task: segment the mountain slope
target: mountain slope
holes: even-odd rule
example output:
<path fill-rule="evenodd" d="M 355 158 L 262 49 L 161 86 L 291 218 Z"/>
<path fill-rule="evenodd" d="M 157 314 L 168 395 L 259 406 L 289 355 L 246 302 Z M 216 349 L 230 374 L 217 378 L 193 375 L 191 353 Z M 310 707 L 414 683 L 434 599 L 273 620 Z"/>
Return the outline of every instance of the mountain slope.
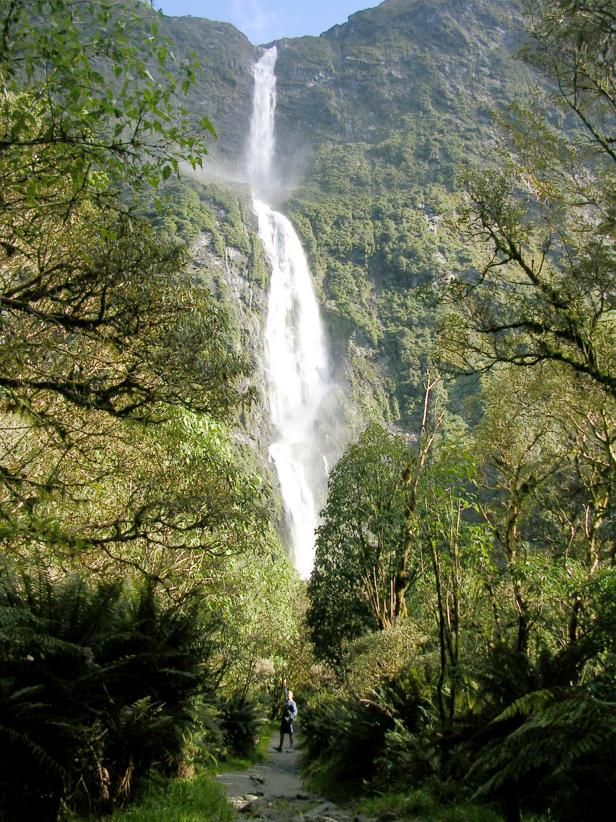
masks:
<path fill-rule="evenodd" d="M 468 252 L 442 230 L 441 218 L 455 200 L 456 178 L 472 158 L 483 161 L 495 136 L 491 110 L 502 108 L 533 81 L 527 69 L 513 57 L 522 33 L 515 5 L 495 0 L 388 0 L 377 7 L 356 13 L 321 36 L 280 40 L 277 44 L 277 163 L 280 175 L 282 207 L 294 220 L 310 257 L 329 327 L 359 418 L 375 416 L 414 429 L 424 372 L 431 355 L 435 309 L 429 298 L 430 285 L 469 263 Z M 258 53 L 233 27 L 189 18 L 166 19 L 167 32 L 183 50 L 195 48 L 208 66 L 205 84 L 193 98 L 194 109 L 211 117 L 221 136 L 211 155 L 238 169 L 249 122 L 252 90 L 252 64 Z M 454 390 L 460 400 L 467 389 L 459 385 Z"/>
<path fill-rule="evenodd" d="M 475 126 L 489 122 L 489 108 L 511 97 L 520 73 L 519 67 L 513 68 L 511 56 L 518 36 L 509 5 L 496 0 L 387 0 L 377 7 L 353 14 L 346 24 L 334 27 L 319 37 L 280 41 L 277 71 L 279 79 L 278 125 L 284 141 L 293 146 L 307 138 L 313 145 L 323 139 L 376 142 L 399 127 L 401 116 L 442 116 L 450 127 Z"/>

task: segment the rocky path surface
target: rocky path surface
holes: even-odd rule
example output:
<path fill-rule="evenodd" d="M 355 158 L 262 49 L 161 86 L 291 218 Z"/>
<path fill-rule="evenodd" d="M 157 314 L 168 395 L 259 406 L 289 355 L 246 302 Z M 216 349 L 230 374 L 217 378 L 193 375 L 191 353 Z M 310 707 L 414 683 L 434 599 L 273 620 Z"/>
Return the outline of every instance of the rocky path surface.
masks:
<path fill-rule="evenodd" d="M 221 774 L 218 778 L 225 785 L 231 802 L 235 808 L 237 820 L 260 820 L 270 822 L 371 822 L 367 818 L 355 815 L 306 790 L 299 771 L 299 752 L 284 748 L 282 754 L 273 749 L 278 740 L 277 733 L 272 739 L 268 761 L 244 771 Z"/>

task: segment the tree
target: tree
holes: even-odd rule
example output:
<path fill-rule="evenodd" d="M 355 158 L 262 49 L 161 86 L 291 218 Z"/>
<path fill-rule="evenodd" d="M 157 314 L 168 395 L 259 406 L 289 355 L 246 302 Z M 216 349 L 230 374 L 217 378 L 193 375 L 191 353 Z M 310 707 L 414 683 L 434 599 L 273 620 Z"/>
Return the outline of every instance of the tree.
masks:
<path fill-rule="evenodd" d="M 429 397 L 435 383 L 428 378 L 425 402 L 422 439 L 418 450 L 410 450 L 401 436 L 389 433 L 376 424 L 371 424 L 347 450 L 330 475 L 327 504 L 322 514 L 324 523 L 317 531 L 315 566 L 308 588 L 310 603 L 307 616 L 317 654 L 332 661 L 340 661 L 343 644 L 369 630 L 390 627 L 406 614 L 407 596 L 419 573 L 418 523 L 421 516 L 418 506 L 418 490 L 435 434 L 428 431 Z"/>
<path fill-rule="evenodd" d="M 195 445 L 194 414 L 208 415 L 207 434 L 232 414 L 246 392 L 240 383 L 249 368 L 229 337 L 229 321 L 206 288 L 181 273 L 188 257 L 183 246 L 156 236 L 150 226 L 130 213 L 136 189 L 155 187 L 184 161 L 196 166 L 205 152 L 203 130 L 209 123 L 192 124 L 181 99 L 196 76 L 195 64 L 175 65 L 167 43 L 158 36 L 156 18 L 144 5 L 68 0 L 12 0 L 0 11 L 0 79 L 4 85 L 0 105 L 0 406 L 2 537 L 19 553 L 46 545 L 66 557 L 97 548 L 118 558 L 118 547 L 137 546 L 128 558 L 135 562 L 165 545 L 180 549 L 244 545 L 238 533 L 259 531 L 259 481 L 240 483 L 236 458 L 229 456 L 223 433 L 203 440 L 219 449 L 218 461 L 197 446 L 189 458 L 168 459 L 141 425 L 150 422 L 166 425 L 161 441 L 173 450 L 184 426 L 184 447 Z M 186 476 L 189 468 L 209 490 Z"/>
<path fill-rule="evenodd" d="M 343 642 L 394 620 L 401 607 L 394 594 L 395 581 L 400 569 L 405 537 L 405 499 L 403 473 L 409 469 L 409 453 L 405 441 L 399 436 L 390 434 L 378 425 L 372 423 L 347 450 L 330 474 L 327 503 L 322 515 L 323 523 L 317 531 L 315 566 L 308 588 L 310 601 L 308 620 L 317 655 L 331 659 L 339 659 Z"/>
<path fill-rule="evenodd" d="M 446 410 L 439 391 L 441 379 L 427 371 L 420 433 L 416 448 L 409 448 L 401 436 L 391 434 L 373 422 L 347 451 L 331 473 L 323 524 L 317 531 L 315 567 L 309 586 L 310 607 L 308 611 L 308 624 L 312 627 L 315 649 L 326 658 L 339 661 L 343 642 L 361 635 L 365 630 L 389 628 L 406 615 L 408 593 L 415 583 L 421 567 L 419 534 L 421 517 L 426 513 L 421 509 L 419 489 Z"/>
<path fill-rule="evenodd" d="M 482 577 L 491 565 L 490 553 L 491 529 L 478 520 L 479 504 L 475 488 L 476 467 L 471 459 L 459 448 L 459 444 L 443 443 L 434 457 L 422 484 L 420 539 L 425 546 L 426 564 L 420 587 L 427 600 L 426 604 L 434 622 L 435 644 L 438 649 L 438 675 L 434 684 L 439 723 L 440 772 L 447 777 L 452 742 L 456 732 L 462 700 L 461 695 L 468 687 L 465 655 L 476 642 L 469 638 L 474 633 L 468 629 L 481 619 Z"/>
<path fill-rule="evenodd" d="M 32 205 L 70 212 L 76 203 L 93 198 L 117 198 L 118 192 L 149 184 L 155 186 L 178 170 L 180 161 L 197 167 L 207 151 L 203 136 L 214 129 L 206 118 L 194 124 L 184 100 L 200 69 L 195 58 L 178 64 L 167 41 L 159 33 L 157 16 L 140 3 L 103 0 L 96 2 L 76 0 L 7 0 L 0 14 L 0 80 L 3 90 L 1 102 L 0 155 L 12 172 L 10 191 L 3 186 L 2 207 L 16 215 L 25 213 Z"/>
<path fill-rule="evenodd" d="M 553 103 L 565 110 L 561 126 L 552 109 L 514 104 L 501 120 L 505 139 L 498 162 L 502 169 L 469 174 L 466 179 L 466 206 L 462 211 L 459 224 L 465 240 L 480 250 L 479 270 L 458 277 L 451 290 L 460 313 L 447 317 L 441 335 L 457 367 L 466 371 L 484 371 L 500 361 L 528 367 L 547 361 L 557 362 L 603 388 L 611 396 L 616 395 L 616 361 L 614 353 L 616 294 L 612 285 L 616 255 L 616 155 L 614 145 L 616 122 L 616 93 L 613 82 L 615 62 L 613 14 L 605 0 L 557 1 L 532 0 L 528 5 L 531 42 L 525 56 L 554 83 Z"/>
<path fill-rule="evenodd" d="M 254 561 L 262 553 L 269 555 L 269 487 L 246 461 L 223 423 L 178 410 L 165 421 L 151 426 L 116 420 L 106 423 L 99 416 L 83 415 L 72 420 L 76 430 L 70 448 L 28 430 L 18 454 L 28 463 L 30 481 L 6 496 L 0 520 L 0 532 L 7 552 L 25 562 L 34 553 L 42 554 L 52 565 L 85 568 L 97 573 L 126 572 L 132 568 L 162 580 L 171 590 L 184 591 L 200 577 L 212 574 L 206 568 L 207 562 L 227 562 L 231 556 L 249 551 Z"/>
<path fill-rule="evenodd" d="M 209 412 L 232 404 L 237 395 L 225 392 L 243 368 L 227 349 L 225 320 L 204 292 L 183 288 L 175 275 L 186 261 L 181 247 L 155 239 L 145 224 L 127 215 L 127 190 L 157 184 L 183 161 L 196 165 L 207 150 L 179 98 L 195 78 L 195 65 L 167 67 L 172 57 L 167 43 L 158 36 L 156 22 L 144 9 L 106 1 L 95 3 L 11 0 L 1 18 L 0 76 L 3 86 L 0 144 L 0 214 L 2 335 L 4 360 L 0 365 L 0 385 L 27 408 L 28 394 L 55 392 L 73 404 L 122 416 L 139 416 L 161 399 L 190 405 L 198 391 Z"/>

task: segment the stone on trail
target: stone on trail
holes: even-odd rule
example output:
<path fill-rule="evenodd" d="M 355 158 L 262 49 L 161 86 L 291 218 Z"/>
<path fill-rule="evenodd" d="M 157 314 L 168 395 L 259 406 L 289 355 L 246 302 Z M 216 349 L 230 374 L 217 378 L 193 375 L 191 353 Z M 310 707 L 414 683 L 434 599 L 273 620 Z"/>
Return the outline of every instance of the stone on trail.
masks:
<path fill-rule="evenodd" d="M 236 820 L 244 820 L 249 819 L 253 822 L 352 822 L 352 815 L 348 812 L 321 797 L 310 792 L 303 784 L 299 766 L 300 751 L 296 751 L 283 757 L 276 752 L 270 754 L 267 761 L 250 769 L 237 772 L 226 772 L 218 776 L 219 781 L 224 785 L 233 807 Z"/>
<path fill-rule="evenodd" d="M 260 800 L 258 796 L 251 794 L 241 796 L 229 797 L 229 801 L 237 812 L 248 812 L 255 810 Z"/>
<path fill-rule="evenodd" d="M 307 822 L 343 822 L 349 819 L 348 815 L 343 811 L 330 802 L 325 801 L 308 811 L 304 812 L 303 819 Z"/>

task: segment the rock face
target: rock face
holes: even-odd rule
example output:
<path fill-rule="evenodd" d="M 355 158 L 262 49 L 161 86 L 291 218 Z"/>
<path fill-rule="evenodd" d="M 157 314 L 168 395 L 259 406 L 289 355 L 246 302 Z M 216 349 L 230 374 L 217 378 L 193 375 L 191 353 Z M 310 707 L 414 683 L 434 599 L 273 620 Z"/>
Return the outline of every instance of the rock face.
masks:
<path fill-rule="evenodd" d="M 465 125 L 487 120 L 490 106 L 506 100 L 521 71 L 519 66 L 512 70 L 512 54 L 519 36 L 510 12 L 511 5 L 497 0 L 388 0 L 377 7 L 353 14 L 346 24 L 336 26 L 319 37 L 284 40 L 279 43 L 279 129 L 289 154 L 308 143 L 312 148 L 324 139 L 336 142 L 377 142 L 399 127 L 401 117 L 429 115 L 436 122 L 441 116 L 449 128 L 459 129 Z"/>
<path fill-rule="evenodd" d="M 507 101 L 525 73 L 511 58 L 520 40 L 520 21 L 515 15 L 515 3 L 504 3 L 500 0 L 387 0 L 379 6 L 352 14 L 347 23 L 337 25 L 320 36 L 277 40 L 279 55 L 276 69 L 278 81 L 277 131 L 280 159 L 287 162 L 308 150 L 314 150 L 324 141 L 378 142 L 400 126 L 400 119 L 408 115 L 443 117 L 449 129 L 488 120 L 490 107 Z M 214 155 L 237 159 L 242 153 L 251 109 L 252 67 L 260 50 L 231 25 L 190 17 L 164 18 L 164 31 L 175 44 L 180 57 L 194 52 L 205 64 L 205 76 L 192 95 L 191 104 L 197 113 L 209 115 L 220 137 L 212 148 Z"/>
<path fill-rule="evenodd" d="M 217 133 L 217 140 L 212 140 L 210 152 L 215 160 L 235 160 L 242 155 L 251 108 L 253 82 L 252 75 L 252 66 L 257 58 L 257 50 L 242 33 L 230 24 L 188 17 L 162 17 L 161 32 L 171 40 L 177 59 L 183 59 L 195 54 L 205 68 L 197 86 L 190 91 L 189 104 L 196 115 L 208 117 L 214 125 Z"/>
<path fill-rule="evenodd" d="M 523 32 L 515 0 L 387 0 L 374 8 L 360 11 L 320 36 L 278 41 L 275 163 L 282 181 L 277 208 L 292 219 L 307 252 L 330 334 L 357 413 L 357 428 L 363 427 L 366 418 L 377 418 L 415 430 L 424 374 L 432 352 L 437 313 L 425 303 L 424 291 L 474 264 L 469 251 L 445 233 L 442 215 L 455 204 L 456 180 L 469 161 L 488 162 L 496 131 L 491 110 L 503 108 L 528 86 L 530 72 L 514 57 Z M 230 178 L 241 169 L 252 104 L 253 78 L 252 67 L 260 51 L 232 26 L 193 18 L 165 18 L 164 27 L 182 57 L 193 50 L 206 65 L 205 78 L 189 100 L 197 115 L 208 115 L 219 133 L 205 166 L 223 166 Z M 249 293 L 231 272 L 227 289 Z M 259 329 L 251 307 L 245 317 L 252 334 Z M 462 407 L 465 389 L 456 386 L 453 404 Z"/>

